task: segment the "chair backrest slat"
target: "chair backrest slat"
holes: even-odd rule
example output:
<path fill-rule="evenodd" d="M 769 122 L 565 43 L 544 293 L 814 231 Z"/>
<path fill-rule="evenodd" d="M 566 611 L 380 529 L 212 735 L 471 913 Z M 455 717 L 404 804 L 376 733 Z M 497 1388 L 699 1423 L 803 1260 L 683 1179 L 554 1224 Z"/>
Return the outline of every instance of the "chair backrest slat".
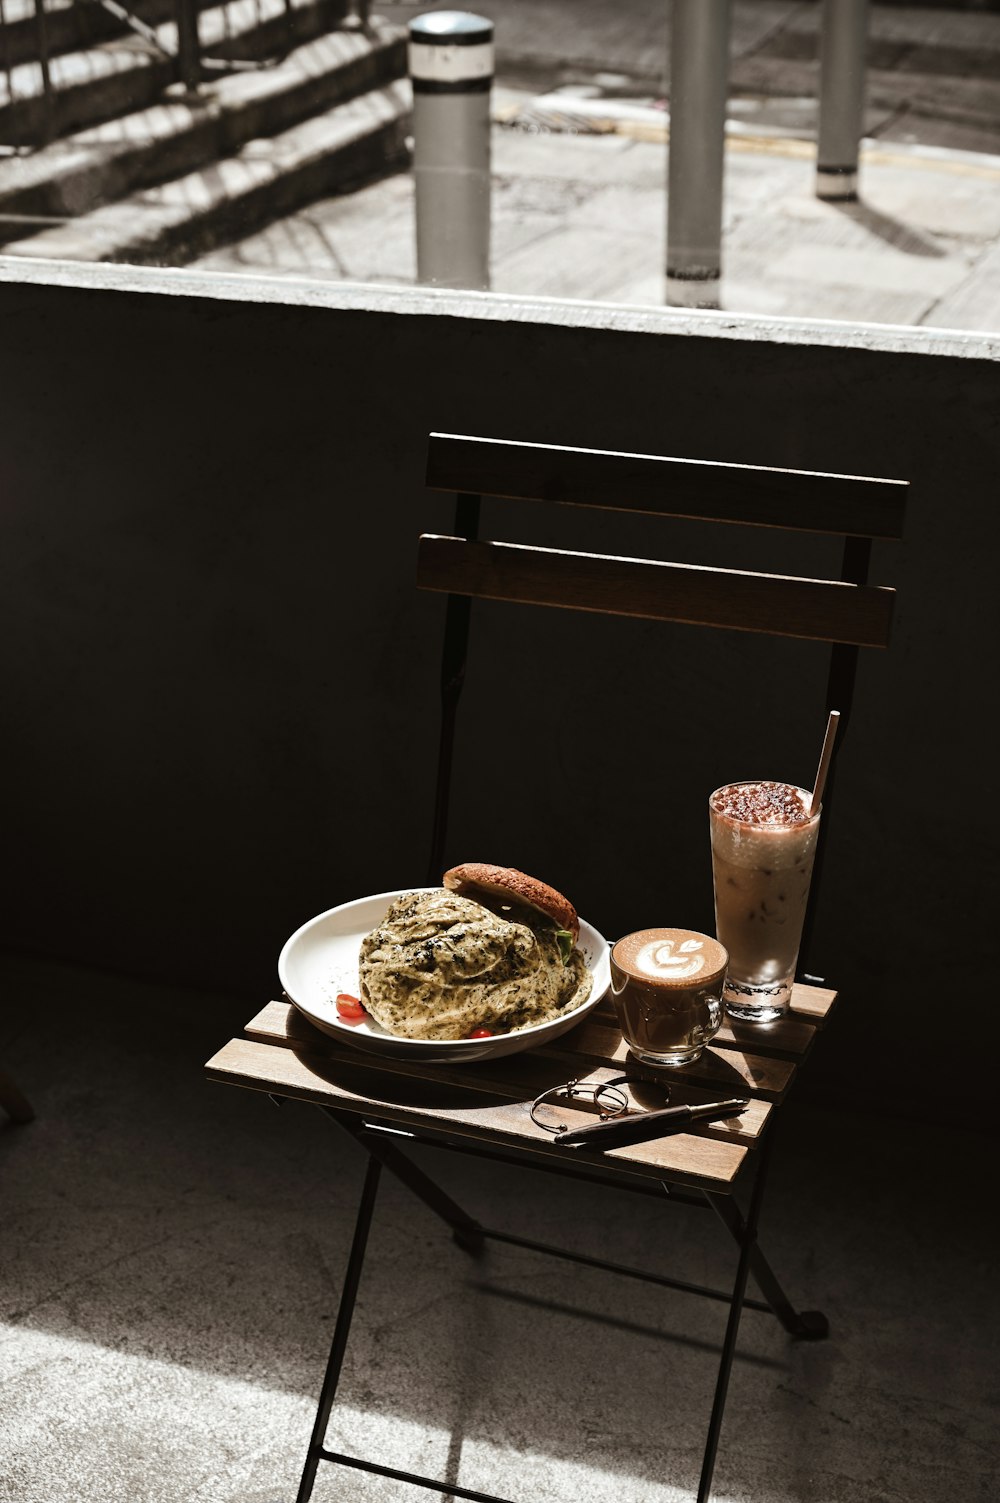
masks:
<path fill-rule="evenodd" d="M 426 487 L 457 496 L 453 537 L 421 535 L 418 552 L 417 585 L 448 594 L 442 661 L 442 712 L 429 884 L 439 881 L 445 849 L 457 707 L 464 679 L 471 601 L 480 598 L 818 641 L 827 655 L 827 708 L 841 711 L 838 757 L 850 715 L 860 649 L 888 647 L 895 591 L 868 583 L 874 541 L 901 541 L 909 485 L 905 481 L 553 445 L 437 432 L 429 434 Z M 493 513 L 504 499 L 785 531 L 779 555 L 788 557 L 796 534 L 829 535 L 839 541 L 840 562 L 822 579 L 647 558 L 630 558 L 479 539 L 480 503 L 487 498 Z M 829 807 L 836 771 L 831 766 L 823 801 Z M 812 882 L 817 887 L 824 841 L 822 832 Z"/>
<path fill-rule="evenodd" d="M 748 631 L 869 647 L 888 647 L 894 592 L 890 589 L 828 581 L 574 552 L 498 542 L 472 542 L 459 538 L 424 534 L 419 541 L 417 583 L 422 588 L 482 598 Z"/>
<path fill-rule="evenodd" d="M 578 505 L 665 516 L 890 540 L 901 539 L 908 484 L 902 481 L 556 446 L 433 432 L 429 441 L 426 482 L 430 489 Z"/>

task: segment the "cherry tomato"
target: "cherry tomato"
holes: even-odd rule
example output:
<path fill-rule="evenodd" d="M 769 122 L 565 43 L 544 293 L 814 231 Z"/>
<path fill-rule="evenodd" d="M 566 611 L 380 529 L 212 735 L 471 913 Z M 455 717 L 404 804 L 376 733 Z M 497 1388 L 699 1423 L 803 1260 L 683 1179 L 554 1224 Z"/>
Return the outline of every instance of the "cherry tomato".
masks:
<path fill-rule="evenodd" d="M 349 994 L 339 993 L 336 999 L 336 1008 L 339 1016 L 343 1021 L 351 1023 L 360 1023 L 366 1016 L 365 1010 L 359 999 Z"/>
<path fill-rule="evenodd" d="M 492 1030 L 484 1027 L 480 1027 L 471 1031 L 468 1037 L 471 1039 L 479 1039 L 493 1037 Z"/>

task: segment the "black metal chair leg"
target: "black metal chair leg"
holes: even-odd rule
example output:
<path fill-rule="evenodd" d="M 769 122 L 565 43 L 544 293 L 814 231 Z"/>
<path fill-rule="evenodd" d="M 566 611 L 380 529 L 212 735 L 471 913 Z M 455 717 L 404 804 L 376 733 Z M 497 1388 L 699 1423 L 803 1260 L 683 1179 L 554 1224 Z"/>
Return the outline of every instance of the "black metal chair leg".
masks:
<path fill-rule="evenodd" d="M 561 1252 L 556 1249 L 487 1230 L 467 1215 L 434 1181 L 408 1159 L 382 1131 L 354 1115 L 323 1106 L 324 1112 L 368 1153 L 368 1165 L 330 1353 L 296 1503 L 309 1503 L 320 1461 L 324 1459 L 410 1481 L 485 1503 L 501 1503 L 490 1495 L 455 1488 L 409 1473 L 402 1473 L 325 1450 L 324 1441 L 346 1349 L 381 1170 L 385 1167 L 452 1228 L 456 1242 L 471 1252 L 478 1252 L 488 1237 L 537 1247 L 538 1251 Z M 745 1217 L 732 1197 L 701 1190 L 703 1202 L 709 1204 L 740 1247 L 697 1492 L 697 1503 L 708 1503 L 742 1312 L 745 1303 L 764 1309 L 758 1302 L 745 1300 L 748 1280 L 752 1271 L 770 1308 L 792 1336 L 816 1340 L 828 1334 L 827 1320 L 819 1311 L 796 1313 L 757 1245 L 757 1230 L 773 1139 L 772 1129 L 761 1148 L 749 1206 Z M 716 1292 L 684 1285 L 671 1280 L 658 1281 L 718 1298 Z"/>
<path fill-rule="evenodd" d="M 739 1257 L 713 1402 L 697 1496 L 697 1503 L 709 1503 L 713 1475 L 732 1366 L 749 1271 L 752 1240 L 748 1237 L 745 1241 Z"/>
<path fill-rule="evenodd" d="M 306 1460 L 295 1503 L 308 1503 L 313 1487 L 344 1357 L 381 1173 L 381 1165 L 376 1157 L 370 1156 L 357 1216 L 354 1235 L 339 1306 L 336 1324 Z"/>
<path fill-rule="evenodd" d="M 709 1503 L 714 1468 L 744 1299 L 756 1241 L 757 1227 L 766 1179 L 771 1143 L 770 1135 L 760 1151 L 759 1165 L 745 1221 L 741 1218 L 740 1250 L 714 1396 L 697 1496 L 697 1503 Z M 727 1199 L 705 1191 L 706 1198 L 716 1211 L 721 1208 L 715 1202 Z"/>
<path fill-rule="evenodd" d="M 391 1138 L 351 1116 L 323 1107 L 325 1113 L 359 1143 L 429 1208 L 452 1228 L 454 1239 L 463 1250 L 475 1255 L 485 1247 L 484 1229 L 432 1180 L 397 1148 Z"/>
<path fill-rule="evenodd" d="M 758 1243 L 754 1239 L 750 1252 L 750 1270 L 768 1305 L 789 1334 L 798 1339 L 823 1339 L 829 1334 L 828 1321 L 821 1311 L 797 1311 L 789 1300 Z M 708 1196 L 712 1206 L 737 1243 L 742 1246 L 746 1224 L 737 1206 L 727 1197 Z"/>
<path fill-rule="evenodd" d="M 427 884 L 432 887 L 441 881 L 451 797 L 452 765 L 458 706 L 464 684 L 470 629 L 472 599 L 468 596 L 448 594 L 441 666 L 441 717 L 434 814 L 427 878 Z M 481 496 L 459 493 L 456 497 L 454 525 L 455 533 L 471 541 L 478 539 L 481 505 Z"/>

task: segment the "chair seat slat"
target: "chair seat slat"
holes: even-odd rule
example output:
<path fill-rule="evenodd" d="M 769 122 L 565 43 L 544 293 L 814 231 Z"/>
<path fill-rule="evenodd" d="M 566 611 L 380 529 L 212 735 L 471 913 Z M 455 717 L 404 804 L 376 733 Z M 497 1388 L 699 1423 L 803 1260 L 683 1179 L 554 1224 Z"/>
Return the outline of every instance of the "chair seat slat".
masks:
<path fill-rule="evenodd" d="M 430 435 L 426 481 L 433 489 L 810 532 L 893 540 L 901 538 L 908 485 L 905 481 L 566 447 L 436 433 Z"/>
<path fill-rule="evenodd" d="M 403 1092 L 388 1076 L 375 1082 L 361 1066 L 347 1071 L 325 1052 L 315 1054 L 244 1039 L 232 1039 L 205 1064 L 208 1079 L 312 1102 L 418 1130 L 422 1128 L 494 1147 L 509 1145 L 565 1161 L 566 1149 L 554 1143 L 550 1134 L 532 1123 L 526 1102 L 492 1102 L 487 1098 L 442 1104 L 440 1086 L 422 1090 L 418 1079 L 403 1083 Z M 722 1193 L 729 1193 L 750 1149 L 748 1142 L 686 1133 L 610 1151 L 574 1149 L 573 1161 L 603 1166 L 611 1159 L 634 1173 L 684 1183 L 704 1184 Z"/>
<path fill-rule="evenodd" d="M 497 600 L 757 632 L 870 647 L 888 646 L 894 591 L 889 588 L 590 554 L 495 542 L 481 542 L 424 534 L 419 541 L 417 583 L 422 588 Z"/>
<path fill-rule="evenodd" d="M 406 1092 L 427 1087 L 438 1100 L 455 1105 L 460 1096 L 470 1102 L 525 1103 L 571 1078 L 581 1080 L 617 1077 L 627 1068 L 620 1032 L 615 1027 L 586 1032 L 583 1025 L 546 1049 L 531 1049 L 490 1062 L 479 1062 L 473 1067 L 367 1054 L 317 1031 L 292 1005 L 272 1003 L 246 1025 L 249 1040 L 295 1049 L 324 1060 L 331 1080 L 350 1081 L 360 1070 L 370 1082 L 378 1078 L 380 1096 L 406 1082 Z M 772 1106 L 766 1098 L 781 1094 L 793 1076 L 791 1063 L 776 1064 L 750 1052 L 740 1052 L 738 1067 L 727 1083 L 735 1091 L 761 1091 L 741 1117 L 729 1119 L 724 1127 L 702 1124 L 695 1130 L 753 1144 L 759 1138 Z M 670 1103 L 695 1105 L 718 1099 L 718 1083 L 722 1053 L 706 1063 L 707 1085 L 696 1070 L 689 1070 L 670 1082 Z M 632 1090 L 633 1107 L 645 1109 L 666 1101 L 637 1099 Z M 649 1092 L 650 1083 L 640 1073 L 639 1090 Z"/>

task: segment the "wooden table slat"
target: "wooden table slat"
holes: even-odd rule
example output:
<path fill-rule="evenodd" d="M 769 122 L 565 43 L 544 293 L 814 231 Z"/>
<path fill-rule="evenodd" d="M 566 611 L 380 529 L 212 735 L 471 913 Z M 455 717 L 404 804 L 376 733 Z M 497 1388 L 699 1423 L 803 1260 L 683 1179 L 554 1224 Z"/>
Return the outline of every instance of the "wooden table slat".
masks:
<path fill-rule="evenodd" d="M 736 1048 L 756 1054 L 794 1060 L 796 1064 L 802 1063 L 814 1043 L 818 1028 L 810 1022 L 787 1017 L 768 1025 L 762 1025 L 726 1019 L 712 1042 L 717 1049 Z"/>
<path fill-rule="evenodd" d="M 329 1105 L 405 1126 L 437 1130 L 490 1144 L 515 1146 L 565 1161 L 568 1150 L 553 1143 L 551 1136 L 532 1122 L 527 1101 L 470 1106 L 468 1089 L 451 1092 L 443 1106 L 441 1086 L 428 1097 L 426 1083 L 396 1076 L 394 1097 L 374 1094 L 376 1082 L 384 1091 L 388 1076 L 353 1063 L 347 1066 L 327 1054 L 308 1054 L 302 1050 L 234 1038 L 208 1061 L 205 1068 L 210 1079 Z M 689 1134 L 678 1134 L 656 1141 L 600 1153 L 578 1148 L 572 1150 L 575 1161 L 599 1166 L 612 1160 L 638 1174 L 729 1191 L 749 1151 L 742 1144 Z M 353 1090 L 341 1076 L 351 1078 Z"/>
<path fill-rule="evenodd" d="M 205 1066 L 210 1079 L 333 1107 L 430 1135 L 438 1133 L 491 1147 L 518 1150 L 571 1164 L 622 1167 L 627 1172 L 729 1193 L 750 1150 L 755 1146 L 837 999 L 837 992 L 822 986 L 795 984 L 791 1013 L 776 1024 L 761 1027 L 728 1020 L 696 1063 L 664 1074 L 643 1066 L 629 1053 L 608 998 L 574 1029 L 550 1045 L 471 1065 L 430 1065 L 369 1054 L 318 1029 L 287 1000 L 269 1002 L 246 1026 L 247 1038 L 230 1040 Z M 671 1104 L 696 1104 L 725 1097 L 750 1095 L 750 1106 L 736 1118 L 700 1126 L 694 1131 L 606 1152 L 560 1146 L 530 1118 L 534 1097 L 572 1079 L 598 1080 L 625 1074 L 629 1109 L 647 1111 L 665 1105 L 665 1083 Z M 557 1119 L 573 1126 L 593 1120 L 595 1108 L 585 1102 L 574 1108 L 560 1100 Z"/>
<path fill-rule="evenodd" d="M 827 1020 L 838 995 L 835 990 L 795 982 L 793 986 L 791 1007 L 785 1017 L 767 1025 L 740 1022 L 726 1018 L 715 1041 L 719 1044 L 737 1039 L 743 1046 L 756 1039 L 756 1052 L 780 1053 L 803 1058 Z M 612 1023 L 615 1018 L 614 1006 L 609 994 L 598 1005 L 591 1016 Z"/>
<path fill-rule="evenodd" d="M 722 1048 L 712 1042 L 694 1063 L 670 1070 L 670 1081 L 704 1084 L 723 1091 L 726 1096 L 741 1094 L 747 1090 L 779 1101 L 790 1087 L 796 1068 L 794 1061 L 745 1053 L 739 1045 Z M 540 1047 L 536 1052 L 548 1055 L 557 1053 L 565 1060 L 570 1075 L 582 1073 L 587 1066 L 598 1062 L 613 1063 L 624 1068 L 630 1052 L 617 1027 L 585 1019 L 579 1026 L 548 1047 Z"/>
<path fill-rule="evenodd" d="M 574 1078 L 588 1081 L 619 1076 L 624 1068 L 599 1062 L 574 1076 L 560 1056 L 532 1050 L 496 1061 L 463 1066 L 435 1065 L 416 1075 L 410 1061 L 362 1055 L 319 1031 L 288 1004 L 271 1003 L 246 1026 L 249 1038 L 279 1047 L 296 1048 L 308 1055 L 323 1055 L 350 1070 L 363 1069 L 369 1074 L 413 1082 L 419 1080 L 431 1087 L 458 1090 L 501 1101 L 529 1103 L 544 1091 Z M 663 1082 L 639 1075 L 625 1086 L 625 1094 L 634 1110 L 653 1110 L 667 1105 L 698 1104 L 718 1099 L 718 1093 L 685 1078 L 670 1077 L 668 1097 Z M 741 1116 L 697 1127 L 697 1134 L 754 1147 L 767 1123 L 772 1107 L 767 1100 L 753 1099 Z M 585 1111 L 567 1113 L 560 1105 L 559 1115 L 574 1119 L 572 1125 L 584 1125 L 592 1113 Z"/>
<path fill-rule="evenodd" d="M 554 1043 L 490 1063 L 490 1073 L 495 1075 L 499 1064 L 526 1074 L 526 1086 L 536 1094 L 545 1086 L 533 1084 L 543 1074 L 539 1061 L 548 1061 L 554 1072 L 552 1082 L 585 1076 L 603 1064 L 633 1071 L 640 1077 L 651 1079 L 653 1075 L 632 1059 L 615 1023 L 586 1020 Z M 690 1086 L 729 1097 L 749 1093 L 780 1101 L 790 1087 L 796 1068 L 792 1061 L 753 1054 L 735 1043 L 722 1049 L 712 1043 L 695 1063 L 669 1072 L 670 1087 Z M 290 1004 L 271 1003 L 247 1026 L 248 1035 L 276 1043 L 298 1041 L 312 1048 L 347 1049 L 351 1058 L 350 1048 L 318 1030 Z M 420 1068 L 408 1058 L 400 1068 L 410 1077 L 427 1070 L 431 1078 L 440 1078 L 441 1065 Z M 486 1061 L 475 1065 L 454 1067 L 464 1074 L 483 1071 Z M 356 1060 L 364 1058 L 358 1050 Z"/>
<path fill-rule="evenodd" d="M 828 1017 L 838 996 L 837 991 L 823 986 L 811 985 L 795 982 L 793 986 L 791 1004 L 791 1016 L 799 1015 L 811 1022 L 818 1028 L 822 1028 Z"/>

